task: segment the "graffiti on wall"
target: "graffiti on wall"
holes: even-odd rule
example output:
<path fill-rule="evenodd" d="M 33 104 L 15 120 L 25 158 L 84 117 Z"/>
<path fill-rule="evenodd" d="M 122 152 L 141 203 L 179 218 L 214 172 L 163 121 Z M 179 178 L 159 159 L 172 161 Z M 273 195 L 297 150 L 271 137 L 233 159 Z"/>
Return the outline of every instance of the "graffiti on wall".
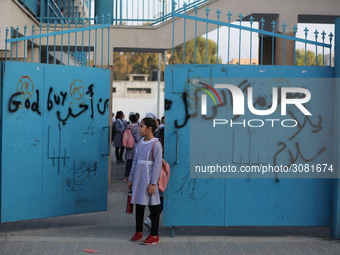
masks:
<path fill-rule="evenodd" d="M 21 109 L 30 110 L 41 116 L 42 108 L 45 105 L 48 112 L 49 112 L 55 109 L 56 118 L 64 124 L 71 118 L 76 118 L 89 110 L 91 118 L 94 118 L 96 113 L 104 115 L 109 106 L 109 98 L 99 98 L 97 99 L 94 91 L 95 85 L 91 83 L 85 91 L 85 85 L 78 79 L 73 81 L 70 86 L 70 91 L 62 91 L 64 90 L 56 91 L 52 86 L 48 88 L 48 94 L 46 99 L 42 98 L 39 89 L 35 89 L 33 81 L 27 76 L 22 76 L 19 81 L 17 87 L 17 91 L 10 96 L 8 103 L 8 110 L 10 113 L 14 113 Z M 44 105 L 41 100 L 46 100 Z"/>
<path fill-rule="evenodd" d="M 67 171 L 67 177 L 66 182 L 67 190 L 70 192 L 82 191 L 84 188 L 87 182 L 91 180 L 97 173 L 97 168 L 98 162 L 96 161 L 89 161 L 83 160 L 79 162 L 77 166 L 76 165 L 74 160 L 73 163 L 73 168 L 69 168 Z"/>
<path fill-rule="evenodd" d="M 322 143 L 322 137 L 324 133 L 323 119 L 321 115 L 316 115 L 314 110 L 313 116 L 308 116 L 299 114 L 299 109 L 293 105 L 287 105 L 287 117 L 296 121 L 297 125 L 289 132 L 273 138 L 278 142 L 265 154 L 271 155 L 271 159 L 266 155 L 266 160 L 262 163 L 270 163 L 275 166 L 279 164 L 290 166 L 295 163 L 303 164 L 312 162 L 324 155 L 327 150 L 327 143 Z M 166 103 L 169 107 L 165 109 L 169 111 L 172 110 L 176 111 L 176 117 L 172 120 L 173 126 L 177 129 L 185 128 L 188 124 L 190 119 L 194 119 L 200 117 L 204 120 L 213 120 L 217 115 L 220 107 L 227 106 L 230 110 L 233 104 L 233 99 L 231 93 L 226 94 L 225 90 L 221 90 L 219 96 L 221 104 L 210 104 L 207 115 L 201 115 L 201 93 L 203 89 L 192 87 L 192 77 L 184 83 L 184 91 L 177 100 L 176 110 L 171 107 L 174 103 L 167 98 Z M 271 87 L 280 84 L 287 87 L 291 86 L 288 80 L 283 78 L 275 78 L 270 82 L 274 83 L 270 85 L 267 94 L 263 90 L 253 95 L 253 106 L 257 109 L 270 109 L 272 105 Z M 195 189 L 191 180 L 184 177 L 182 185 L 177 189 L 176 194 L 182 194 L 183 190 L 187 190 L 191 194 Z M 265 85 L 263 84 L 255 84 L 253 80 L 244 79 L 236 85 L 240 88 L 247 98 L 247 91 L 248 87 L 256 85 Z M 249 158 L 249 163 L 241 162 L 244 164 L 259 164 L 259 161 L 255 162 L 250 161 L 251 150 L 257 151 L 249 143 L 249 148 L 243 148 L 239 153 L 246 153 Z M 299 93 L 287 93 L 287 99 L 303 99 L 306 95 Z M 281 88 L 279 85 L 278 90 L 277 107 L 281 107 Z M 249 141 L 258 134 L 248 131 Z M 314 142 L 314 146 L 310 146 L 310 140 L 303 139 L 307 134 Z M 235 115 L 230 118 L 234 120 L 240 119 L 241 115 Z M 311 101 L 305 104 L 306 109 L 311 109 Z M 275 172 L 275 181 L 279 181 L 278 174 Z M 199 77 L 194 78 L 199 79 L 205 82 L 203 78 Z M 236 151 L 232 145 L 232 154 Z M 242 164 L 240 162 L 233 162 L 233 164 Z M 325 133 L 328 132 L 329 127 L 327 126 Z"/>

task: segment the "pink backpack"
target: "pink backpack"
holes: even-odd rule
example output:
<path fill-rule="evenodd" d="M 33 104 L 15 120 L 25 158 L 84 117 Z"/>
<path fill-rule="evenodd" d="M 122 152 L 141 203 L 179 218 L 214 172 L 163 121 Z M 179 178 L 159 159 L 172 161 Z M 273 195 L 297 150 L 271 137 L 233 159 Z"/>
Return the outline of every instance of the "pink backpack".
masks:
<path fill-rule="evenodd" d="M 168 183 L 170 175 L 170 167 L 168 163 L 163 159 L 162 160 L 162 165 L 160 177 L 158 183 L 158 185 L 159 191 L 164 192 Z M 153 152 L 154 146 L 157 141 L 158 143 L 158 140 L 157 140 L 153 143 L 152 148 L 152 154 Z"/>
<path fill-rule="evenodd" d="M 133 128 L 137 127 L 135 126 L 130 129 L 130 124 L 127 129 L 127 130 L 124 131 L 122 141 L 123 147 L 130 149 L 134 147 L 135 141 L 133 136 L 132 133 Z"/>

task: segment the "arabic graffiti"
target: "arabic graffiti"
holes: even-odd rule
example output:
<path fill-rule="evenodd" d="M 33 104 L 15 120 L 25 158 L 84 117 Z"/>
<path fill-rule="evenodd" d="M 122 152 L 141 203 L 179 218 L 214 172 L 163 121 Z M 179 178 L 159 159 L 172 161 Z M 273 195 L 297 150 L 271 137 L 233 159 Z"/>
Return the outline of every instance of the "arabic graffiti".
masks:
<path fill-rule="evenodd" d="M 91 111 L 91 118 L 93 119 L 95 114 L 94 105 L 95 98 L 94 87 L 94 83 L 88 86 L 86 93 L 89 103 L 86 103 L 86 99 L 80 102 L 75 102 L 74 95 L 70 100 L 69 105 L 66 104 L 69 93 L 65 91 L 54 92 L 53 87 L 50 87 L 49 90 L 46 103 L 46 107 L 48 112 L 52 111 L 55 107 L 56 111 L 56 116 L 59 121 L 65 124 L 69 118 L 77 118 L 85 112 L 89 110 Z M 42 106 L 40 104 L 40 97 L 39 90 L 37 88 L 35 92 L 36 95 L 34 100 L 33 97 L 28 98 L 23 101 L 22 97 L 22 92 L 17 92 L 12 94 L 9 99 L 8 106 L 8 111 L 11 113 L 15 113 L 20 109 L 24 107 L 26 109 L 36 113 L 41 116 Z M 103 99 L 104 98 L 99 98 L 96 105 L 97 111 L 100 115 L 104 115 L 109 107 L 109 98 Z M 66 109 L 66 114 L 65 111 L 65 107 Z"/>

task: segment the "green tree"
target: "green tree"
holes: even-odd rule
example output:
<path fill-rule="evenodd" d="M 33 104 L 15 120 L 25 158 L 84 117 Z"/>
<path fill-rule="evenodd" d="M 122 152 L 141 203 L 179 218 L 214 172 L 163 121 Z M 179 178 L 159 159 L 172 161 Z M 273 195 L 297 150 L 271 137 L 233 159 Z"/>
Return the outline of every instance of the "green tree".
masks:
<path fill-rule="evenodd" d="M 205 62 L 206 54 L 206 41 L 207 40 L 202 37 L 198 37 L 196 40 L 196 63 L 199 64 L 204 64 L 206 61 Z M 191 64 L 195 63 L 195 41 L 194 39 L 186 43 L 185 48 L 185 63 L 189 63 Z M 208 38 L 207 52 L 208 50 L 207 58 L 207 63 L 210 64 L 216 64 L 217 58 L 217 44 L 213 41 L 209 39 Z M 173 63 L 174 64 L 179 63 L 183 63 L 183 48 L 184 50 L 183 44 L 176 47 L 175 46 L 174 53 L 174 57 L 169 60 L 169 63 Z M 221 64 L 222 60 L 219 58 L 217 63 Z"/>
<path fill-rule="evenodd" d="M 316 55 L 313 51 L 307 50 L 306 60 L 305 57 L 305 53 L 304 49 L 297 49 L 296 52 L 296 65 L 305 65 L 305 59 L 306 61 L 306 65 L 316 65 Z M 323 65 L 323 61 L 322 54 L 318 54 L 318 65 L 321 66 Z"/>
<path fill-rule="evenodd" d="M 153 68 L 154 69 L 158 69 L 158 53 L 148 53 L 136 52 L 132 53 L 128 52 L 114 52 L 113 56 L 114 64 L 113 62 L 114 72 L 114 80 L 125 80 L 128 74 L 136 73 L 137 74 L 149 74 L 149 78 L 151 78 Z M 164 65 L 162 60 L 161 65 L 161 70 L 164 70 Z"/>
<path fill-rule="evenodd" d="M 147 53 L 137 52 L 133 53 L 127 52 L 114 52 L 113 56 L 114 64 L 113 62 L 114 72 L 114 80 L 125 80 L 127 75 L 132 73 L 141 74 L 149 74 L 149 79 L 151 79 L 153 69 L 158 69 L 158 53 Z M 200 37 L 196 39 L 196 64 L 200 64 L 205 63 L 206 51 L 206 39 Z M 216 64 L 217 56 L 217 45 L 213 40 L 208 40 L 208 55 L 207 64 Z M 185 63 L 194 63 L 195 41 L 192 40 L 186 43 L 186 56 Z M 183 44 L 178 46 L 174 50 L 174 57 L 172 63 L 172 56 L 168 61 L 169 64 L 183 63 Z M 164 63 L 165 62 L 161 61 L 161 70 L 164 71 Z M 171 56 L 172 50 L 168 50 L 166 55 Z M 219 57 L 218 64 L 223 63 Z"/>

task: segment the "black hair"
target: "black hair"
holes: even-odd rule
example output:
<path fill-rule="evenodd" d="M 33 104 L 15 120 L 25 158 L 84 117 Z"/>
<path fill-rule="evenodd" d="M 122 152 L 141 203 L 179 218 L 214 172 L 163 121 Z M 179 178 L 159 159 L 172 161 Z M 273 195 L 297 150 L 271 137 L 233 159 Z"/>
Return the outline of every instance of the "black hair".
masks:
<path fill-rule="evenodd" d="M 137 122 L 138 121 L 140 117 L 139 113 L 136 113 L 137 118 Z"/>
<path fill-rule="evenodd" d="M 145 118 L 143 119 L 142 120 L 143 124 L 147 127 L 151 127 L 152 128 L 152 132 L 154 132 L 156 129 L 156 121 L 152 118 Z"/>
<path fill-rule="evenodd" d="M 123 112 L 121 111 L 117 111 L 116 115 L 116 119 L 118 119 L 122 118 L 123 114 Z"/>
<path fill-rule="evenodd" d="M 130 116 L 129 119 L 132 123 L 136 123 L 138 120 L 137 116 L 134 114 Z"/>

